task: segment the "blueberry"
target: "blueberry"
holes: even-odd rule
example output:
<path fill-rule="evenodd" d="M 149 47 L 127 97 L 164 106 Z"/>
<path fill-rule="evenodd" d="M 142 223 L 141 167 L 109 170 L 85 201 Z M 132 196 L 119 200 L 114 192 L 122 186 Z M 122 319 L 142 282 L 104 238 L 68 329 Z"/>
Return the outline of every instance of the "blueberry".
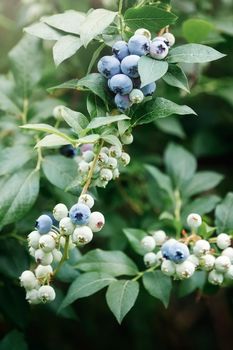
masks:
<path fill-rule="evenodd" d="M 80 203 L 73 205 L 70 210 L 69 213 L 70 218 L 73 224 L 80 225 L 84 225 L 88 223 L 91 213 L 90 209 L 87 205 Z"/>
<path fill-rule="evenodd" d="M 128 94 L 132 91 L 133 87 L 133 85 L 132 80 L 126 75 L 122 74 L 118 74 L 114 76 L 113 76 L 110 81 L 109 84 L 110 88 L 113 92 L 117 94 L 118 93 L 122 95 L 124 95 Z"/>
<path fill-rule="evenodd" d="M 133 83 L 133 88 L 139 89 L 141 85 L 141 81 L 140 78 L 134 78 L 136 79 L 132 79 Z"/>
<path fill-rule="evenodd" d="M 129 55 L 122 60 L 121 64 L 121 68 L 122 72 L 132 78 L 136 78 L 139 77 L 138 70 L 138 62 L 140 58 L 140 56 L 136 55 Z"/>
<path fill-rule="evenodd" d="M 185 261 L 188 257 L 190 255 L 188 247 L 183 243 L 177 241 L 171 248 L 170 251 L 170 260 L 171 260 L 176 263 L 181 263 Z"/>
<path fill-rule="evenodd" d="M 168 47 L 164 41 L 160 40 L 156 40 L 152 42 L 150 46 L 150 56 L 156 59 L 160 60 L 166 57 L 168 53 L 169 50 Z"/>
<path fill-rule="evenodd" d="M 103 75 L 104 77 L 108 79 L 115 75 L 120 73 L 121 72 L 120 67 L 120 63 L 118 59 L 116 57 L 112 56 L 103 56 L 99 61 L 97 66 L 99 73 Z"/>
<path fill-rule="evenodd" d="M 53 223 L 51 217 L 47 215 L 41 215 L 36 221 L 35 227 L 37 228 L 40 234 L 45 234 L 49 232 L 51 230 L 52 226 Z"/>
<path fill-rule="evenodd" d="M 156 83 L 153 82 L 149 84 L 144 86 L 144 87 L 141 88 L 142 91 L 145 97 L 148 96 L 152 96 L 154 92 L 156 89 Z"/>
<path fill-rule="evenodd" d="M 173 246 L 175 245 L 177 241 L 174 239 L 170 239 L 164 243 L 161 248 L 161 250 L 162 254 L 165 259 L 171 260 Z"/>
<path fill-rule="evenodd" d="M 121 112 L 125 112 L 131 105 L 131 101 L 129 100 L 129 96 L 127 95 L 121 96 L 123 95 L 117 94 L 115 97 L 115 103 L 117 107 Z"/>
<path fill-rule="evenodd" d="M 62 155 L 66 157 L 71 158 L 75 157 L 77 155 L 77 151 L 73 146 L 69 144 L 70 145 L 65 145 L 60 147 L 60 152 Z"/>
<path fill-rule="evenodd" d="M 150 49 L 150 42 L 148 38 L 147 38 L 143 35 L 135 35 L 131 37 L 128 43 L 128 47 L 131 54 L 141 56 L 148 54 Z"/>
<path fill-rule="evenodd" d="M 130 54 L 128 48 L 128 44 L 124 41 L 118 41 L 113 45 L 112 50 L 113 53 L 120 61 L 124 58 Z"/>

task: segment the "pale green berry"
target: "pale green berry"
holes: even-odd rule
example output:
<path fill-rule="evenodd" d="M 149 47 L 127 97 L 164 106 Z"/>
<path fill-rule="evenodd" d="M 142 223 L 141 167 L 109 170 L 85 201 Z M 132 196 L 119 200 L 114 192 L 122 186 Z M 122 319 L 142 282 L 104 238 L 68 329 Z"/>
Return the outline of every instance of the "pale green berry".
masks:
<path fill-rule="evenodd" d="M 121 141 L 124 145 L 128 145 L 132 143 L 133 141 L 133 135 L 130 133 L 127 132 L 122 135 L 121 136 Z"/>
<path fill-rule="evenodd" d="M 109 154 L 111 157 L 118 158 L 121 156 L 122 152 L 121 148 L 117 146 L 111 146 L 109 150 Z"/>
<path fill-rule="evenodd" d="M 91 209 L 94 205 L 94 200 L 92 196 L 88 194 L 84 194 L 80 196 L 78 202 L 79 203 L 85 204 L 86 205 Z"/>
<path fill-rule="evenodd" d="M 226 272 L 224 276 L 225 278 L 229 280 L 233 280 L 233 266 L 232 264 Z"/>
<path fill-rule="evenodd" d="M 51 235 L 47 234 L 40 236 L 39 245 L 40 249 L 42 249 L 45 253 L 49 253 L 50 252 L 55 248 L 56 244 L 56 243 L 54 239 Z"/>
<path fill-rule="evenodd" d="M 73 243 L 77 244 L 82 245 L 88 244 L 93 238 L 93 233 L 89 226 L 81 226 L 76 228 L 72 235 L 72 239 Z"/>
<path fill-rule="evenodd" d="M 165 33 L 162 35 L 166 40 L 169 44 L 170 47 L 174 45 L 175 43 L 175 38 L 173 34 L 168 32 L 169 33 Z"/>
<path fill-rule="evenodd" d="M 227 271 L 231 265 L 231 262 L 229 257 L 221 255 L 222 256 L 217 257 L 215 261 L 215 267 L 216 271 L 223 273 Z"/>
<path fill-rule="evenodd" d="M 113 169 L 117 168 L 118 162 L 117 164 L 117 159 L 112 157 L 109 157 L 107 165 L 111 170 L 115 170 Z"/>
<path fill-rule="evenodd" d="M 193 248 L 193 252 L 197 257 L 201 257 L 202 255 L 207 254 L 210 250 L 210 245 L 208 241 L 204 240 L 198 240 L 195 244 Z"/>
<path fill-rule="evenodd" d="M 87 162 L 88 163 L 92 161 L 93 161 L 93 160 L 95 156 L 94 152 L 90 150 L 86 150 L 88 151 L 85 151 L 82 155 L 83 160 Z"/>
<path fill-rule="evenodd" d="M 118 167 L 117 169 L 116 167 L 113 171 L 113 178 L 114 180 L 118 178 L 119 178 L 120 174 Z"/>
<path fill-rule="evenodd" d="M 222 233 L 217 236 L 217 240 L 216 242 L 217 246 L 221 249 L 225 249 L 231 245 L 231 237 L 225 233 Z"/>
<path fill-rule="evenodd" d="M 39 247 L 39 240 L 41 236 L 39 232 L 37 231 L 32 231 L 28 236 L 27 238 L 29 247 L 31 247 L 35 249 L 38 249 Z"/>
<path fill-rule="evenodd" d="M 66 106 L 60 105 L 56 106 L 53 110 L 53 117 L 57 120 L 61 121 L 63 120 L 62 113 L 64 111 L 64 107 Z"/>
<path fill-rule="evenodd" d="M 134 89 L 130 92 L 129 97 L 130 101 L 134 104 L 138 104 L 142 102 L 144 98 L 144 95 L 142 91 L 138 89 Z"/>
<path fill-rule="evenodd" d="M 106 168 L 102 168 L 100 172 L 100 179 L 103 181 L 108 181 L 108 182 L 112 180 L 113 176 L 113 174 L 111 170 Z"/>
<path fill-rule="evenodd" d="M 210 254 L 206 254 L 206 255 L 201 256 L 199 260 L 200 264 L 200 266 L 203 270 L 208 271 L 212 270 L 215 264 L 215 258 L 214 256 Z"/>
<path fill-rule="evenodd" d="M 121 159 L 120 157 L 121 163 L 124 165 L 122 166 L 127 166 L 130 162 L 130 157 L 128 153 L 124 152 L 122 152 Z"/>
<path fill-rule="evenodd" d="M 44 265 L 38 265 L 35 271 L 35 274 L 38 279 L 45 279 L 49 278 L 53 271 L 52 266 L 50 265 L 42 266 Z"/>
<path fill-rule="evenodd" d="M 229 248 L 224 249 L 221 254 L 221 255 L 226 256 L 228 256 L 230 258 L 232 265 L 233 263 L 233 248 L 231 247 L 227 247 Z"/>
<path fill-rule="evenodd" d="M 39 287 L 38 293 L 39 299 L 44 303 L 49 302 L 54 300 L 56 296 L 54 289 L 50 286 L 46 285 Z"/>
<path fill-rule="evenodd" d="M 141 245 L 145 251 L 150 252 L 154 250 L 156 246 L 156 243 L 153 237 L 151 236 L 145 236 L 141 241 Z"/>
<path fill-rule="evenodd" d="M 176 266 L 173 261 L 168 260 L 164 260 L 161 265 L 161 271 L 167 276 L 173 276 L 175 274 L 176 270 Z"/>
<path fill-rule="evenodd" d="M 35 289 L 38 283 L 36 278 L 33 272 L 29 270 L 27 270 L 23 272 L 20 277 L 19 276 L 21 286 L 28 290 Z"/>
<path fill-rule="evenodd" d="M 101 166 L 105 165 L 109 162 L 108 161 L 109 158 L 107 154 L 103 152 L 101 152 L 98 157 L 98 165 Z"/>
<path fill-rule="evenodd" d="M 59 221 L 64 218 L 68 216 L 68 208 L 62 203 L 60 203 L 56 205 L 53 210 L 53 215 L 55 219 L 55 220 Z"/>
<path fill-rule="evenodd" d="M 157 255 L 153 252 L 149 252 L 145 254 L 143 260 L 144 258 L 144 262 L 147 267 L 150 267 L 156 265 L 158 261 L 157 259 Z"/>
<path fill-rule="evenodd" d="M 192 254 L 188 256 L 187 261 L 193 262 L 192 263 L 195 265 L 196 269 L 199 265 L 199 259 L 196 255 Z"/>
<path fill-rule="evenodd" d="M 200 215 L 195 213 L 190 213 L 192 214 L 189 214 L 187 218 L 187 222 L 188 226 L 190 226 L 192 228 L 198 228 L 202 223 L 202 219 Z"/>
<path fill-rule="evenodd" d="M 67 218 L 64 218 L 60 221 L 59 226 L 60 231 L 62 235 L 71 235 L 73 232 L 75 228 L 75 227 L 70 218 L 69 217 L 65 217 Z"/>
<path fill-rule="evenodd" d="M 134 34 L 135 35 L 142 35 L 149 39 L 149 40 L 151 39 L 151 35 L 150 31 L 144 28 L 140 28 L 136 30 Z"/>
<path fill-rule="evenodd" d="M 181 263 L 182 264 L 177 264 L 176 267 L 176 272 L 177 276 L 181 279 L 185 279 L 189 278 L 194 274 L 195 270 L 195 265 L 191 262 L 187 260 Z"/>
<path fill-rule="evenodd" d="M 154 232 L 153 231 L 152 235 L 155 241 L 157 246 L 161 246 L 166 240 L 166 234 L 163 230 L 159 230 Z"/>
<path fill-rule="evenodd" d="M 60 262 L 62 258 L 62 256 L 63 256 L 61 251 L 57 249 L 54 249 L 52 252 L 53 257 L 53 261 L 56 262 Z"/>
<path fill-rule="evenodd" d="M 99 232 L 103 227 L 105 223 L 105 219 L 103 214 L 99 212 L 95 211 L 97 212 L 92 212 L 90 216 L 88 225 L 94 233 L 95 232 Z"/>
<path fill-rule="evenodd" d="M 40 264 L 43 265 L 49 265 L 51 264 L 53 260 L 53 256 L 51 252 L 50 253 L 46 253 L 41 249 L 37 249 L 35 252 L 35 261 Z"/>
<path fill-rule="evenodd" d="M 37 289 L 34 289 L 27 291 L 26 296 L 26 300 L 27 300 L 29 304 L 35 305 L 40 303 L 41 302 L 39 297 L 39 293 Z"/>
<path fill-rule="evenodd" d="M 220 285 L 222 284 L 224 279 L 224 275 L 221 273 L 215 270 L 213 270 L 209 273 L 208 278 L 209 283 L 216 285 Z"/>

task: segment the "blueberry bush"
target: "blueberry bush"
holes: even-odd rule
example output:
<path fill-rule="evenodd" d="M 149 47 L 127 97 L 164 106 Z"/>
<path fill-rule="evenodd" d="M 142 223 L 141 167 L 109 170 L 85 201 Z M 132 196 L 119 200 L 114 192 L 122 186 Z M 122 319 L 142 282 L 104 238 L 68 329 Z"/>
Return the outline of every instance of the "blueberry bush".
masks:
<path fill-rule="evenodd" d="M 232 24 L 228 12 L 231 4 L 225 1 L 218 4 L 218 17 L 212 2 L 193 1 L 107 1 L 74 3 L 70 1 L 43 1 L 23 0 L 16 10 L 17 18 L 14 24 L 7 4 L 2 4 L 5 11 L 0 17 L 0 25 L 12 40 L 19 36 L 18 42 L 11 46 L 0 63 L 3 73 L 0 77 L 0 267 L 0 308 L 6 329 L 0 349 L 54 348 L 45 338 L 56 329 L 56 322 L 82 323 L 94 331 L 87 321 L 87 314 L 77 312 L 80 304 L 96 320 L 107 306 L 120 325 L 129 312 L 129 332 L 137 332 L 141 320 L 147 319 L 154 307 L 167 327 L 169 314 L 174 317 L 183 300 L 189 300 L 190 305 L 223 295 L 225 299 L 232 287 L 233 275 L 232 219 L 233 199 L 230 184 L 231 165 L 226 166 L 220 160 L 229 160 L 232 151 L 230 109 L 232 105 L 229 48 L 232 43 Z M 73 342 L 56 336 L 56 349 L 71 349 Z M 36 342 L 32 334 L 37 315 L 45 320 L 40 324 Z M 172 341 L 166 340 L 166 348 L 178 348 Z M 136 348 L 148 343 L 140 340 L 134 343 Z M 48 316 L 47 331 L 41 330 Z M 80 299 L 89 297 L 84 305 Z M 143 324 L 143 336 L 147 333 Z M 160 335 L 161 348 L 164 341 Z"/>

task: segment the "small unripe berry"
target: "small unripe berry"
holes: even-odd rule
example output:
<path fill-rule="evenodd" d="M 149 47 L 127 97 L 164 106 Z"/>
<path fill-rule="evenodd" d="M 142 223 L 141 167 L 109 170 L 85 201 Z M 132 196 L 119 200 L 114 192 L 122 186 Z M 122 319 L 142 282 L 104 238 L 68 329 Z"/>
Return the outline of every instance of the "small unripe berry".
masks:
<path fill-rule="evenodd" d="M 44 265 L 38 265 L 35 271 L 35 274 L 38 279 L 45 279 L 49 278 L 53 271 L 52 266 L 50 265 L 42 266 Z"/>
<path fill-rule="evenodd" d="M 182 263 L 177 265 L 176 266 L 176 273 L 179 278 L 183 279 L 190 278 L 192 276 L 195 271 L 195 265 L 191 262 L 187 260 Z"/>
<path fill-rule="evenodd" d="M 41 249 L 37 249 L 35 252 L 35 261 L 40 264 L 43 265 L 49 265 L 51 264 L 53 260 L 53 256 L 52 253 L 46 253 Z"/>
<path fill-rule="evenodd" d="M 79 244 L 82 245 L 88 244 L 93 238 L 93 233 L 91 229 L 87 226 L 80 226 L 82 227 L 77 227 L 73 233 L 72 237 L 73 243 Z"/>
<path fill-rule="evenodd" d="M 154 232 L 153 231 L 152 235 L 155 241 L 157 246 L 161 246 L 166 240 L 166 234 L 163 230 L 159 230 Z"/>
<path fill-rule="evenodd" d="M 120 174 L 119 169 L 117 168 L 113 170 L 113 178 L 114 180 L 118 178 L 119 178 Z"/>
<path fill-rule="evenodd" d="M 54 249 L 52 252 L 53 257 L 53 261 L 56 262 L 60 262 L 62 258 L 62 256 L 63 256 L 61 251 L 57 249 Z"/>
<path fill-rule="evenodd" d="M 30 247 L 29 250 L 29 254 L 33 257 L 35 257 L 35 250 L 37 250 L 32 247 Z"/>
<path fill-rule="evenodd" d="M 105 219 L 103 214 L 99 212 L 96 211 L 91 213 L 88 225 L 90 227 L 93 232 L 99 232 L 103 227 L 105 223 Z"/>
<path fill-rule="evenodd" d="M 39 298 L 39 294 L 37 289 L 34 289 L 27 291 L 26 296 L 26 300 L 27 300 L 29 304 L 35 305 L 40 303 L 41 302 Z"/>
<path fill-rule="evenodd" d="M 212 270 L 214 266 L 215 262 L 215 258 L 214 256 L 210 254 L 207 254 L 200 257 L 199 263 L 200 261 L 200 266 L 203 270 L 208 271 Z"/>
<path fill-rule="evenodd" d="M 231 237 L 225 233 L 222 233 L 217 236 L 217 243 L 216 241 L 217 246 L 221 249 L 225 249 L 231 245 Z"/>
<path fill-rule="evenodd" d="M 213 270 L 209 273 L 208 278 L 209 283 L 216 285 L 221 285 L 223 282 L 224 278 L 223 274 L 215 270 Z"/>
<path fill-rule="evenodd" d="M 109 152 L 109 148 L 107 147 L 102 147 L 101 150 L 100 154 L 101 153 L 106 153 L 108 156 Z"/>
<path fill-rule="evenodd" d="M 172 261 L 168 260 L 164 260 L 161 265 L 161 270 L 165 275 L 170 276 L 174 275 L 176 271 L 176 266 Z"/>
<path fill-rule="evenodd" d="M 123 166 L 127 166 L 130 162 L 130 157 L 128 153 L 124 152 L 123 151 L 120 159 L 120 160 L 123 165 Z"/>
<path fill-rule="evenodd" d="M 141 246 L 143 247 L 145 251 L 150 252 L 154 250 L 156 246 L 156 245 L 155 241 L 152 236 L 145 236 L 141 241 Z"/>
<path fill-rule="evenodd" d="M 135 35 L 142 35 L 146 37 L 146 38 L 150 40 L 151 39 L 151 35 L 150 31 L 146 30 L 148 29 L 142 28 L 140 28 L 136 30 L 134 34 Z"/>
<path fill-rule="evenodd" d="M 130 92 L 129 97 L 130 101 L 134 104 L 138 104 L 142 102 L 144 98 L 144 95 L 142 91 L 138 89 L 134 89 Z"/>
<path fill-rule="evenodd" d="M 168 43 L 170 47 L 174 45 L 175 43 L 175 38 L 173 34 L 168 32 L 169 33 L 164 33 L 162 36 L 165 38 Z"/>
<path fill-rule="evenodd" d="M 159 265 L 160 262 L 161 264 L 164 259 L 162 253 L 161 249 L 160 252 L 159 250 L 156 254 L 157 261 Z"/>
<path fill-rule="evenodd" d="M 53 210 L 53 215 L 56 220 L 59 221 L 64 218 L 68 216 L 68 209 L 64 204 L 60 203 L 56 205 Z"/>
<path fill-rule="evenodd" d="M 111 157 L 118 158 L 121 156 L 122 152 L 121 148 L 117 146 L 111 146 L 109 149 L 109 154 Z"/>
<path fill-rule="evenodd" d="M 89 169 L 90 171 L 90 164 L 84 161 L 80 161 L 82 162 L 79 162 L 78 166 L 78 170 L 81 174 L 85 174 L 88 173 Z"/>
<path fill-rule="evenodd" d="M 64 218 L 60 221 L 59 226 L 60 231 L 62 235 L 71 235 L 73 232 L 75 228 L 75 227 L 70 218 L 69 217 L 65 217 L 67 218 Z"/>
<path fill-rule="evenodd" d="M 42 236 L 41 237 L 39 241 L 39 245 L 40 249 L 42 249 L 45 253 L 49 253 L 50 252 L 55 248 L 56 244 L 55 240 L 54 239 L 51 235 L 47 234 L 46 234 Z"/>
<path fill-rule="evenodd" d="M 91 209 L 94 205 L 94 200 L 92 196 L 88 194 L 84 194 L 80 196 L 78 200 L 78 203 L 84 204 L 88 206 Z"/>
<path fill-rule="evenodd" d="M 187 219 L 187 223 L 189 227 L 194 228 L 198 228 L 202 223 L 202 219 L 200 215 L 195 213 L 192 213 L 188 215 Z"/>
<path fill-rule="evenodd" d="M 109 158 L 107 154 L 103 152 L 101 152 L 98 157 L 98 165 L 101 166 L 105 165 L 109 162 L 108 161 Z"/>
<path fill-rule="evenodd" d="M 19 276 L 21 286 L 28 290 L 35 289 L 38 283 L 36 278 L 33 272 L 29 270 L 27 270 L 23 272 L 20 277 Z"/>
<path fill-rule="evenodd" d="M 39 232 L 37 231 L 32 231 L 28 236 L 27 238 L 29 247 L 31 247 L 35 249 L 39 248 L 39 240 L 41 236 Z"/>
<path fill-rule="evenodd" d="M 192 254 L 187 258 L 187 262 L 188 261 L 192 262 L 195 266 L 196 267 L 200 266 L 199 265 L 199 259 L 196 255 Z"/>
<path fill-rule="evenodd" d="M 226 256 L 228 256 L 230 258 L 232 265 L 233 263 L 233 248 L 231 247 L 229 247 L 223 250 L 221 255 Z"/>
<path fill-rule="evenodd" d="M 222 256 L 217 257 L 215 261 L 215 267 L 216 271 L 223 273 L 227 271 L 231 265 L 231 262 L 229 257 L 221 255 Z"/>
<path fill-rule="evenodd" d="M 87 162 L 87 163 L 91 162 L 94 158 L 95 155 L 93 151 L 89 150 L 88 150 L 86 151 L 82 154 L 82 156 L 83 160 Z"/>
<path fill-rule="evenodd" d="M 54 289 L 50 286 L 46 285 L 39 287 L 38 293 L 39 299 L 44 303 L 49 302 L 54 300 L 56 296 Z"/>
<path fill-rule="evenodd" d="M 133 135 L 130 133 L 127 132 L 122 135 L 121 136 L 121 142 L 125 145 L 127 145 L 132 144 L 133 140 Z"/>
<path fill-rule="evenodd" d="M 53 116 L 55 119 L 60 121 L 63 120 L 62 114 L 62 110 L 63 111 L 65 106 L 61 105 L 56 106 L 53 110 Z"/>
<path fill-rule="evenodd" d="M 197 257 L 201 257 L 202 255 L 207 254 L 210 250 L 210 245 L 208 241 L 204 240 L 198 240 L 195 244 L 193 248 L 193 252 Z"/>
<path fill-rule="evenodd" d="M 118 162 L 117 164 L 117 159 L 112 157 L 109 157 L 107 165 L 111 170 L 115 170 L 113 169 L 117 168 Z"/>
<path fill-rule="evenodd" d="M 225 278 L 229 280 L 233 280 L 233 266 L 232 264 L 226 272 L 224 276 Z"/>
<path fill-rule="evenodd" d="M 149 252 L 145 254 L 143 260 L 144 258 L 144 262 L 147 267 L 152 267 L 150 266 L 156 265 L 158 260 L 157 259 L 157 255 L 153 252 Z"/>
<path fill-rule="evenodd" d="M 102 168 L 100 172 L 100 179 L 103 181 L 108 181 L 108 182 L 112 180 L 113 176 L 113 174 L 111 170 L 106 168 Z"/>

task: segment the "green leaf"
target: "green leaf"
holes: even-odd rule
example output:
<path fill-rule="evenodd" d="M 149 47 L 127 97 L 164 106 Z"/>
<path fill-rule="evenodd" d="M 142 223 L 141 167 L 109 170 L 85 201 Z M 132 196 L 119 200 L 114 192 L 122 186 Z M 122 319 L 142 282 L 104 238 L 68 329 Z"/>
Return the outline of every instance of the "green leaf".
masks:
<path fill-rule="evenodd" d="M 164 61 L 159 61 L 152 58 L 146 56 L 142 56 L 139 60 L 138 65 L 138 71 L 140 76 L 141 82 L 141 87 L 142 87 L 158 80 L 165 75 L 168 69 L 168 63 Z"/>
<path fill-rule="evenodd" d="M 79 35 L 80 33 L 81 27 L 86 17 L 84 13 L 78 12 L 73 10 L 69 10 L 65 12 L 60 14 L 56 14 L 48 17 L 44 17 L 40 20 L 50 26 L 65 32 Z"/>
<path fill-rule="evenodd" d="M 113 145 L 114 146 L 120 147 L 120 148 L 122 147 L 121 143 L 118 138 L 119 137 L 117 137 L 114 135 L 102 135 L 101 138 L 103 140 L 109 144 Z"/>
<path fill-rule="evenodd" d="M 173 190 L 171 180 L 168 176 L 163 173 L 157 168 L 154 166 L 149 165 L 145 165 L 145 167 L 151 175 L 155 180 L 159 188 L 166 192 L 173 201 L 174 194 L 173 196 Z"/>
<path fill-rule="evenodd" d="M 123 231 L 127 238 L 134 251 L 142 256 L 145 255 L 145 250 L 142 246 L 141 244 L 141 240 L 147 235 L 145 231 L 138 229 L 128 228 L 124 228 Z"/>
<path fill-rule="evenodd" d="M 106 295 L 106 300 L 109 307 L 112 312 L 116 318 L 120 325 L 125 316 L 135 304 L 139 291 L 139 284 L 137 281 L 125 280 L 120 280 L 112 283 L 109 285 Z"/>
<path fill-rule="evenodd" d="M 156 271 L 152 272 L 148 272 L 143 275 L 143 283 L 145 288 L 148 292 L 150 294 L 154 297 L 160 300 L 164 305 L 167 309 L 169 303 L 170 295 L 172 287 L 172 283 L 170 277 L 165 276 L 161 271 Z"/>
<path fill-rule="evenodd" d="M 206 281 L 206 272 L 204 271 L 196 271 L 191 277 L 187 279 L 180 282 L 178 291 L 178 295 L 179 297 L 183 297 L 187 295 L 192 293 L 198 289 L 200 289 L 202 290 Z"/>
<path fill-rule="evenodd" d="M 208 191 L 216 186 L 222 181 L 223 177 L 222 175 L 215 172 L 205 171 L 200 171 L 194 175 L 190 181 L 186 184 L 182 190 L 183 195 L 187 196 L 188 197 L 195 195 L 204 191 Z"/>
<path fill-rule="evenodd" d="M 211 23 L 205 20 L 201 19 L 192 19 L 194 18 L 186 20 L 182 24 L 182 33 L 184 37 L 188 42 L 193 43 L 200 43 L 205 40 L 208 39 L 210 32 L 214 30 L 214 25 Z"/>
<path fill-rule="evenodd" d="M 216 229 L 216 227 L 212 227 L 207 224 L 208 223 L 202 222 L 201 226 L 198 229 L 198 235 L 199 235 L 205 239 L 209 239 L 212 236 Z"/>
<path fill-rule="evenodd" d="M 29 34 L 45 40 L 58 40 L 62 35 L 61 33 L 55 30 L 46 24 L 41 22 L 40 23 L 36 23 L 24 28 L 24 31 Z"/>
<path fill-rule="evenodd" d="M 80 38 L 77 37 L 72 35 L 65 35 L 60 38 L 56 43 L 53 48 L 53 58 L 56 66 L 58 66 L 65 60 L 69 58 L 75 54 L 80 48 L 82 45 Z"/>
<path fill-rule="evenodd" d="M 126 120 L 122 120 L 124 121 L 119 121 L 118 123 L 118 127 L 119 135 L 121 136 L 129 129 L 131 125 L 130 121 Z"/>
<path fill-rule="evenodd" d="M 172 179 L 175 186 L 179 188 L 182 185 L 188 181 L 192 178 L 196 170 L 197 165 L 196 160 L 191 153 L 190 153 L 182 147 L 178 145 L 174 144 L 169 144 L 165 152 L 165 162 L 166 168 L 168 173 Z"/>
<path fill-rule="evenodd" d="M 168 61 L 171 63 L 183 62 L 188 63 L 201 63 L 210 62 L 221 58 L 225 56 L 225 55 L 210 47 L 205 45 L 197 44 L 184 44 L 186 45 L 179 46 L 170 50 L 170 53 L 168 57 Z"/>
<path fill-rule="evenodd" d="M 9 174 L 24 166 L 28 161 L 32 159 L 33 155 L 32 151 L 28 148 L 20 145 L 18 145 L 13 147 L 3 148 L 0 152 L 0 160 L 1 158 L 0 167 L 0 176 Z M 17 153 L 17 158 L 16 156 Z"/>
<path fill-rule="evenodd" d="M 117 14 L 117 12 L 115 12 L 103 9 L 97 9 L 88 13 L 88 14 L 85 20 L 82 24 L 80 31 L 80 37 L 83 44 L 86 47 L 90 41 L 94 39 L 97 35 L 102 34 L 107 27 L 113 22 Z"/>
<path fill-rule="evenodd" d="M 62 117 L 66 122 L 73 130 L 73 131 L 79 135 L 81 135 L 87 127 L 89 122 L 88 120 L 82 113 L 74 111 L 64 106 L 61 109 L 61 115 Z"/>
<path fill-rule="evenodd" d="M 145 28 L 152 32 L 156 32 L 162 28 L 168 25 L 175 23 L 177 17 L 173 13 L 157 8 L 159 7 L 148 6 L 144 6 L 140 8 L 131 8 L 126 11 L 124 17 L 126 25 L 130 27 L 133 31 L 141 28 Z"/>
<path fill-rule="evenodd" d="M 65 191 L 67 187 L 74 179 L 77 174 L 77 166 L 74 160 L 73 159 L 69 159 L 59 155 L 51 155 L 45 157 L 42 164 L 43 171 L 45 175 L 49 182 Z"/>
<path fill-rule="evenodd" d="M 170 64 L 167 73 L 163 76 L 163 80 L 168 84 L 172 86 L 177 87 L 184 90 L 189 93 L 190 92 L 189 87 L 188 80 L 186 76 L 181 67 L 177 66 L 179 65 Z"/>
<path fill-rule="evenodd" d="M 67 140 L 68 140 L 71 144 L 73 140 L 71 138 L 54 127 L 51 126 L 47 124 L 39 123 L 41 124 L 28 124 L 21 126 L 20 127 L 24 129 L 39 131 L 45 132 L 59 136 Z"/>
<path fill-rule="evenodd" d="M 218 233 L 232 231 L 233 227 L 233 214 L 232 216 L 233 210 L 233 193 L 231 192 L 226 195 L 226 196 L 222 202 L 216 207 L 215 214 L 215 224 L 217 228 Z"/>
<path fill-rule="evenodd" d="M 13 330 L 6 335 L 0 343 L 0 350 L 15 350 L 13 349 L 22 350 L 28 350 L 28 347 L 26 342 L 25 341 L 24 334 L 20 332 L 17 330 Z"/>
<path fill-rule="evenodd" d="M 104 126 L 112 124 L 121 120 L 131 119 L 129 117 L 123 114 L 121 115 L 117 115 L 106 117 L 97 117 L 93 119 L 92 120 L 87 126 L 87 129 L 95 129 Z"/>
<path fill-rule="evenodd" d="M 131 275 L 137 275 L 138 271 L 137 267 L 131 259 L 126 256 L 123 252 L 119 251 L 105 251 L 100 249 L 96 249 L 89 252 L 81 258 L 79 262 L 76 266 L 79 269 L 83 271 L 97 271 L 109 274 L 112 276 Z"/>
<path fill-rule="evenodd" d="M 40 40 L 31 36 L 27 35 L 20 40 L 20 42 L 10 51 L 9 55 L 11 67 L 18 90 L 19 94 L 25 99 L 29 97 L 32 92 L 33 87 L 38 83 L 41 78 L 42 74 L 43 64 L 43 59 L 42 52 L 40 48 Z"/>
<path fill-rule="evenodd" d="M 0 111 L 6 112 L 10 114 L 17 115 L 21 114 L 20 113 L 20 111 L 16 104 L 6 95 L 2 92 L 0 90 Z"/>
<path fill-rule="evenodd" d="M 196 114 L 191 108 L 185 105 L 179 105 L 173 102 L 163 98 L 159 97 L 156 98 L 146 103 L 138 110 L 138 115 L 133 118 L 133 122 L 136 118 L 135 125 L 140 125 L 149 123 L 155 121 L 156 119 L 168 117 L 169 116 L 175 114 L 181 115 Z"/>
<path fill-rule="evenodd" d="M 23 217 L 29 210 L 35 202 L 38 195 L 39 189 L 39 172 L 34 170 L 23 170 L 20 172 L 18 172 L 12 175 L 1 190 L 0 195 L 0 205 L 1 209 L 0 216 L 1 226 L 14 222 Z"/>
<path fill-rule="evenodd" d="M 96 134 L 92 134 L 81 138 L 79 138 L 77 143 L 80 144 L 96 143 L 100 138 L 100 135 Z"/>
<path fill-rule="evenodd" d="M 61 105 L 64 103 L 64 102 L 58 99 L 52 98 L 43 98 L 43 100 L 38 101 L 34 102 L 29 111 L 30 115 L 32 114 L 32 118 L 30 118 L 30 123 L 37 123 L 47 119 L 52 116 L 53 116 L 53 111 L 56 106 Z"/>
<path fill-rule="evenodd" d="M 60 307 L 60 309 L 65 307 L 69 305 L 75 301 L 75 300 L 89 296 L 97 292 L 107 286 L 115 280 L 112 276 L 105 273 L 99 272 L 90 272 L 82 274 L 76 278 L 70 286 L 66 296 L 62 303 Z"/>
<path fill-rule="evenodd" d="M 89 115 L 93 118 L 105 115 L 106 113 L 106 109 L 105 109 L 102 101 L 99 97 L 94 94 L 90 93 L 87 98 L 87 108 Z"/>
<path fill-rule="evenodd" d="M 202 215 L 207 214 L 215 209 L 216 205 L 220 202 L 221 198 L 219 196 L 213 195 L 208 195 L 210 196 L 205 196 L 194 200 L 188 204 L 186 204 L 182 211 L 182 216 L 183 222 L 186 222 L 186 219 L 189 214 L 194 212 L 195 213 L 199 213 L 197 214 Z"/>
<path fill-rule="evenodd" d="M 184 139 L 186 136 L 183 128 L 182 125 L 179 120 L 178 120 L 174 117 L 168 117 L 170 118 L 157 119 L 155 122 L 156 127 L 160 130 L 167 134 L 176 136 L 182 139 Z"/>
<path fill-rule="evenodd" d="M 62 137 L 57 135 L 51 134 L 53 135 L 47 135 L 36 144 L 35 148 L 42 147 L 52 148 L 70 144 L 70 142 Z"/>

